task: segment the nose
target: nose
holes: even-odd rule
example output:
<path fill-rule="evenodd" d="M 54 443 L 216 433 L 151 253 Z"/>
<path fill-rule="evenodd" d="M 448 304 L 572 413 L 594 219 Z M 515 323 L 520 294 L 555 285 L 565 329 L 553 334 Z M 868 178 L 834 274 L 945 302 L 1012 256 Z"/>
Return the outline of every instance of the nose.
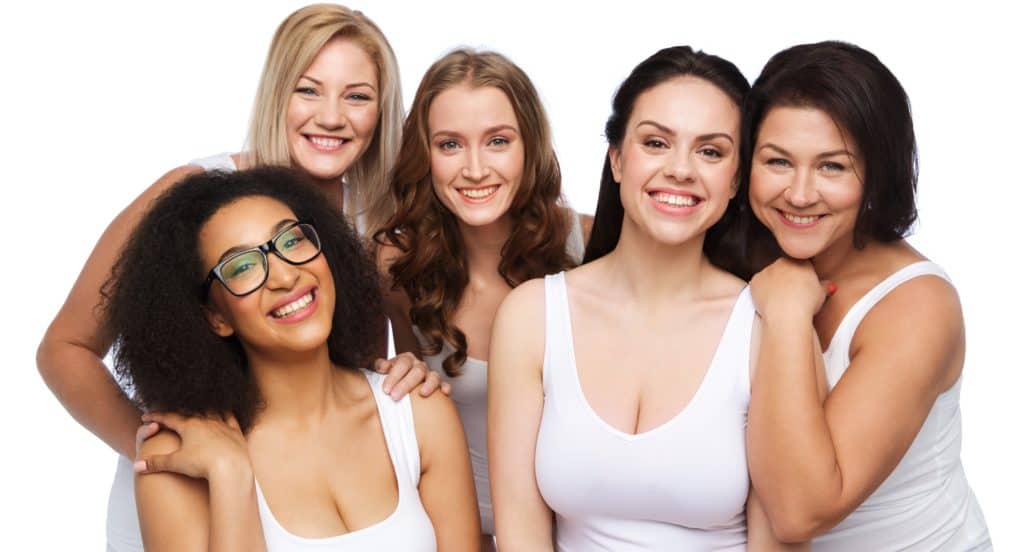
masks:
<path fill-rule="evenodd" d="M 784 199 L 792 205 L 796 207 L 802 208 L 810 206 L 814 204 L 820 199 L 812 171 L 798 171 L 793 180 L 784 193 Z"/>
<path fill-rule="evenodd" d="M 268 272 L 266 281 L 264 285 L 268 289 L 288 290 L 293 288 L 296 284 L 299 278 L 299 268 L 288 263 L 273 254 L 268 254 Z"/>
<path fill-rule="evenodd" d="M 478 148 L 468 148 L 466 155 L 466 163 L 463 167 L 462 172 L 462 176 L 466 179 L 477 183 L 481 182 L 486 178 L 490 176 L 490 168 L 481 152 Z"/>
<path fill-rule="evenodd" d="M 695 173 L 691 157 L 689 152 L 681 150 L 673 155 L 667 156 L 664 174 L 666 177 L 681 183 L 688 183 L 695 180 Z"/>
<path fill-rule="evenodd" d="M 318 125 L 327 130 L 335 130 L 344 128 L 347 124 L 347 116 L 345 108 L 341 101 L 324 101 L 317 112 L 315 120 Z"/>

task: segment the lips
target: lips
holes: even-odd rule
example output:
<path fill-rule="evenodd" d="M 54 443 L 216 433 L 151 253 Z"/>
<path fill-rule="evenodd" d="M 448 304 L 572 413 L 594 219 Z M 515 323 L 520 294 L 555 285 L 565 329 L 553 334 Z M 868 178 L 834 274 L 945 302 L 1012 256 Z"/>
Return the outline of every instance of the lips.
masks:
<path fill-rule="evenodd" d="M 780 209 L 776 209 L 782 221 L 788 226 L 796 228 L 808 228 L 814 226 L 827 215 L 821 214 L 799 214 L 787 212 Z"/>
<path fill-rule="evenodd" d="M 318 289 L 316 286 L 306 286 L 288 295 L 276 303 L 267 314 L 268 317 L 276 321 L 286 322 L 297 321 L 304 318 L 315 309 Z"/>
<path fill-rule="evenodd" d="M 304 136 L 309 144 L 315 149 L 328 152 L 337 150 L 352 140 L 350 138 L 346 138 L 333 136 L 304 134 Z"/>
<path fill-rule="evenodd" d="M 471 202 L 482 202 L 486 201 L 495 194 L 500 187 L 500 183 L 495 185 L 474 187 L 456 188 L 456 189 L 463 198 Z"/>

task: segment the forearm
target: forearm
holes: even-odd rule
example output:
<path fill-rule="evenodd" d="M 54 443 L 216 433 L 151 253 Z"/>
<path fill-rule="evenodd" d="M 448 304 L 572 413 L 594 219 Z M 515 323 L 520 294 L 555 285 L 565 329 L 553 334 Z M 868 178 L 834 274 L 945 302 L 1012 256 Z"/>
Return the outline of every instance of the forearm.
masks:
<path fill-rule="evenodd" d="M 254 477 L 251 468 L 246 465 L 243 467 L 233 466 L 220 469 L 209 481 L 210 503 L 210 519 L 209 548 L 210 552 L 221 552 L 238 551 L 255 552 L 267 550 L 259 516 Z"/>
<path fill-rule="evenodd" d="M 776 319 L 764 319 L 762 335 L 749 411 L 748 442 L 752 480 L 774 527 L 782 532 L 780 537 L 786 540 L 803 536 L 803 530 L 828 517 L 828 511 L 839 499 L 842 489 L 842 480 L 818 385 L 816 335 L 810 319 L 780 317 Z"/>
<path fill-rule="evenodd" d="M 118 453 L 129 458 L 135 458 L 135 434 L 140 422 L 140 412 L 124 394 L 97 354 L 81 346 L 48 338 L 41 343 L 37 353 L 37 365 L 42 378 L 61 403 L 77 422 L 101 439 Z"/>

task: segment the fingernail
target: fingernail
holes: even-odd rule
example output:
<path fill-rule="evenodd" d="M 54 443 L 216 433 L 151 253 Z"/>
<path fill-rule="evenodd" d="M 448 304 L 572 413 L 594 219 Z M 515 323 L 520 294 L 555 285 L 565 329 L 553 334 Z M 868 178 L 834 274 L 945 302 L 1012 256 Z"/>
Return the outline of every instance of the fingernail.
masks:
<path fill-rule="evenodd" d="M 385 384 L 383 387 L 383 390 L 385 393 L 390 395 L 392 386 L 390 385 Z"/>
<path fill-rule="evenodd" d="M 134 472 L 138 473 L 146 471 L 147 467 L 147 464 L 145 460 L 136 460 L 133 465 Z"/>
<path fill-rule="evenodd" d="M 838 288 L 836 284 L 832 282 L 829 282 L 827 290 L 828 295 L 830 295 L 830 296 L 835 294 Z"/>

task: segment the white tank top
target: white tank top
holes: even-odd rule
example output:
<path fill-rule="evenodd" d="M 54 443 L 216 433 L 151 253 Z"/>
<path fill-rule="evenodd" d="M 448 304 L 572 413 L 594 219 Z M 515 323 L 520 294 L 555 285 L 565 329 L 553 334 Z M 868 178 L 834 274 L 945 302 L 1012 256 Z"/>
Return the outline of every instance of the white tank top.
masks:
<path fill-rule="evenodd" d="M 446 374 L 442 366 L 443 360 L 455 351 L 449 343 L 442 343 L 442 349 L 438 355 L 424 355 L 423 359 L 433 371 L 439 374 L 443 380 L 451 385 L 450 397 L 455 403 L 467 438 L 474 478 L 481 521 L 482 534 L 493 535 L 495 530 L 489 483 L 486 423 L 487 361 L 468 357 L 463 365 L 461 375 L 452 378 Z M 577 264 L 582 261 L 585 247 L 579 213 L 571 210 L 572 225 L 566 243 L 566 251 L 570 258 Z M 414 326 L 414 331 L 421 344 L 424 341 L 422 334 Z"/>
<path fill-rule="evenodd" d="M 687 406 L 673 418 L 654 429 L 636 435 L 624 433 L 602 420 L 586 401 L 579 379 L 575 360 L 570 311 L 564 273 L 545 278 L 545 351 L 543 371 L 544 406 L 536 447 L 535 473 L 539 489 L 547 505 L 555 512 L 557 551 L 745 550 L 746 540 L 745 504 L 749 487 L 745 442 L 749 394 L 750 344 L 755 311 L 748 287 L 739 294 L 704 379 Z M 628 359 L 623 359 L 623 370 L 630 368 Z"/>
<path fill-rule="evenodd" d="M 911 550 L 916 551 L 968 551 L 991 550 L 992 546 L 982 512 L 967 482 L 960 458 L 962 432 L 959 399 L 962 376 L 950 389 L 939 395 L 912 444 L 895 469 L 875 492 L 842 522 L 812 543 L 815 551 Z M 939 265 L 924 261 L 909 265 L 891 275 L 858 300 L 843 318 L 824 356 L 826 374 L 830 390 L 834 388 L 850 364 L 849 346 L 859 325 L 868 312 L 891 291 L 902 283 L 920 276 L 932 275 L 950 281 Z"/>
<path fill-rule="evenodd" d="M 307 538 L 294 535 L 281 526 L 271 511 L 257 482 L 256 486 L 259 512 L 268 552 L 338 551 L 369 552 L 392 550 L 419 552 L 432 552 L 436 550 L 436 538 L 432 524 L 422 505 L 418 492 L 420 461 L 411 403 L 408 396 L 396 402 L 384 393 L 381 387 L 384 379 L 383 375 L 363 370 L 373 391 L 388 451 L 395 473 L 398 489 L 398 501 L 395 511 L 383 520 L 363 529 L 328 538 Z"/>

